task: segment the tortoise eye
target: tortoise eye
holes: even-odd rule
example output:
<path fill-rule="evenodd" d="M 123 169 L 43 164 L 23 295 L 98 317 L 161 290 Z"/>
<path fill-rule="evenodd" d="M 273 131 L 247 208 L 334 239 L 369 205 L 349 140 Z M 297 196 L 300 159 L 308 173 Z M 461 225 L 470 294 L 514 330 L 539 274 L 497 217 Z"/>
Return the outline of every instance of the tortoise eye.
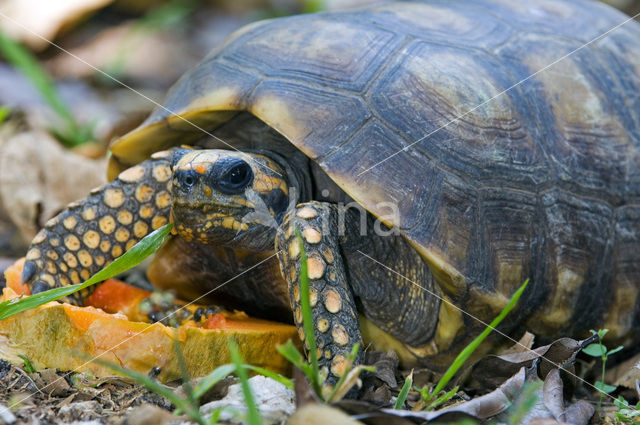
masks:
<path fill-rule="evenodd" d="M 242 192 L 251 182 L 253 178 L 253 173 L 251 167 L 244 161 L 240 159 L 235 159 L 226 164 L 226 168 L 218 182 L 218 189 L 224 193 L 231 194 L 236 194 Z"/>

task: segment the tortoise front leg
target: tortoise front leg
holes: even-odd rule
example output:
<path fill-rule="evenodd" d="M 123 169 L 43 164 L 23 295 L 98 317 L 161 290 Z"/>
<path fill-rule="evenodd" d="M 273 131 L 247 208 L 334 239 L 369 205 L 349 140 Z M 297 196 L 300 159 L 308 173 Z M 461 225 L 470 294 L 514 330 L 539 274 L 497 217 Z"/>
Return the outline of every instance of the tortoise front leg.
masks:
<path fill-rule="evenodd" d="M 357 311 L 352 292 L 348 284 L 342 256 L 339 249 L 337 216 L 336 207 L 330 203 L 314 202 L 300 204 L 286 215 L 276 241 L 281 270 L 289 286 L 289 294 L 295 323 L 308 355 L 308 338 L 303 329 L 299 278 L 301 265 L 300 244 L 296 237 L 296 228 L 300 231 L 308 260 L 310 300 L 314 325 L 319 366 L 327 368 L 329 372 L 327 383 L 333 386 L 345 372 L 346 358 L 355 344 L 362 344 Z M 363 355 L 359 353 L 355 363 L 360 363 Z"/>
<path fill-rule="evenodd" d="M 149 233 L 167 223 L 171 206 L 169 188 L 171 177 L 170 161 L 172 153 L 158 153 L 151 159 L 122 172 L 115 181 L 96 189 L 85 199 L 71 204 L 57 216 L 48 221 L 43 229 L 36 235 L 27 253 L 21 280 L 30 287 L 32 295 L 53 288 L 82 282 L 121 255 Z M 91 292 L 91 287 L 67 297 L 69 302 L 81 304 Z"/>

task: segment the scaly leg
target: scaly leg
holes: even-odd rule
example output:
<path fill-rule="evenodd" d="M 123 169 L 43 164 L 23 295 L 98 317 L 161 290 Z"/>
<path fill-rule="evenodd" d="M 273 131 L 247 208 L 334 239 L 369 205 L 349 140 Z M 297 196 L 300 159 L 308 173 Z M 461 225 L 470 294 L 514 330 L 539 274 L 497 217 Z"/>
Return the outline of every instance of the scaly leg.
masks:
<path fill-rule="evenodd" d="M 301 261 L 300 246 L 296 236 L 295 228 L 300 231 L 308 260 L 308 270 L 310 290 L 310 300 L 314 325 L 319 366 L 327 368 L 329 372 L 327 383 L 333 386 L 345 372 L 346 358 L 355 344 L 362 344 L 357 311 L 353 296 L 347 281 L 343 260 L 339 248 L 337 217 L 336 206 L 316 201 L 299 205 L 286 216 L 276 242 L 282 272 L 289 285 L 289 293 L 296 326 L 306 349 L 310 348 L 303 328 L 299 280 Z M 355 362 L 361 362 L 362 356 L 361 351 Z"/>
<path fill-rule="evenodd" d="M 71 204 L 58 215 L 47 222 L 44 228 L 36 235 L 27 253 L 21 280 L 29 286 L 33 295 L 54 288 L 82 282 L 118 257 L 149 233 L 167 223 L 171 205 L 169 187 L 171 180 L 171 151 L 155 154 L 153 158 L 122 172 L 115 181 L 92 191 L 89 197 Z M 91 294 L 91 287 L 70 296 L 67 301 L 81 305 L 85 298 Z"/>

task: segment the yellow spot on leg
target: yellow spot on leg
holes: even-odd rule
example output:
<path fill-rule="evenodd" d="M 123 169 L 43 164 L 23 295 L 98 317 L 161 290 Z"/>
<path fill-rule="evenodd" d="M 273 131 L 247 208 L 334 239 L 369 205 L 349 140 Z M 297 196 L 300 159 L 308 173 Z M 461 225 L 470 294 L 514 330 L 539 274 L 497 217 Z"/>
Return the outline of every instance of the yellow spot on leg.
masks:
<path fill-rule="evenodd" d="M 71 252 L 66 252 L 63 256 L 64 261 L 65 261 L 69 268 L 75 268 L 78 264 L 78 262 L 74 254 L 70 253 Z"/>
<path fill-rule="evenodd" d="M 324 333 L 328 330 L 329 326 L 329 323 L 327 319 L 323 318 L 317 322 L 317 327 L 320 332 Z"/>
<path fill-rule="evenodd" d="M 125 198 L 124 194 L 122 190 L 117 188 L 110 188 L 104 191 L 103 200 L 106 205 L 111 208 L 117 208 L 121 206 L 125 202 Z"/>
<path fill-rule="evenodd" d="M 155 200 L 156 207 L 160 208 L 160 209 L 169 207 L 171 202 L 171 198 L 169 193 L 166 191 L 161 191 L 156 195 Z"/>
<path fill-rule="evenodd" d="M 130 236 L 130 232 L 125 228 L 119 227 L 121 228 L 118 228 L 115 234 L 115 237 L 118 242 L 122 242 L 122 243 L 126 242 L 129 238 Z"/>
<path fill-rule="evenodd" d="M 118 256 L 122 255 L 122 247 L 119 245 L 114 245 L 112 249 L 112 256 L 115 258 L 120 257 Z"/>
<path fill-rule="evenodd" d="M 88 251 L 84 250 L 80 250 L 77 255 L 79 261 L 82 266 L 83 267 L 87 268 L 91 266 L 93 264 L 93 260 L 91 255 Z"/>
<path fill-rule="evenodd" d="M 83 220 L 88 221 L 94 220 L 96 215 L 94 207 L 87 207 L 81 213 Z"/>
<path fill-rule="evenodd" d="M 40 258 L 41 256 L 41 251 L 36 248 L 31 248 L 26 255 L 26 260 L 35 260 Z"/>
<path fill-rule="evenodd" d="M 296 212 L 296 216 L 297 216 L 304 219 L 310 219 L 315 218 L 319 215 L 318 214 L 316 210 L 310 207 L 303 207 Z"/>
<path fill-rule="evenodd" d="M 144 184 L 140 184 L 136 189 L 135 194 L 136 199 L 141 203 L 145 203 L 150 201 L 153 195 L 153 189 L 149 186 Z"/>
<path fill-rule="evenodd" d="M 309 227 L 305 229 L 304 229 L 302 233 L 302 235 L 307 242 L 311 244 L 315 244 L 319 243 L 322 239 L 322 237 L 319 231 L 318 232 L 315 228 Z"/>
<path fill-rule="evenodd" d="M 80 242 L 78 238 L 74 235 L 67 235 L 64 240 L 64 243 L 68 250 L 75 251 L 80 248 Z"/>
<path fill-rule="evenodd" d="M 336 355 L 333 359 L 331 363 L 331 367 L 330 369 L 332 374 L 339 377 L 343 375 L 345 372 L 347 364 L 347 361 L 345 357 L 341 355 Z"/>
<path fill-rule="evenodd" d="M 159 216 L 155 216 L 152 220 L 151 225 L 153 230 L 155 230 L 163 226 L 167 223 L 167 219 L 165 217 Z"/>
<path fill-rule="evenodd" d="M 129 225 L 133 221 L 133 217 L 132 213 L 126 210 L 122 210 L 118 212 L 118 222 L 124 225 Z"/>
<path fill-rule="evenodd" d="M 145 222 L 139 221 L 137 221 L 134 226 L 133 230 L 136 237 L 140 239 L 147 235 L 148 231 L 148 226 Z"/>
<path fill-rule="evenodd" d="M 111 247 L 111 243 L 107 240 L 102 240 L 100 244 L 100 250 L 103 252 L 107 252 L 109 251 Z"/>
<path fill-rule="evenodd" d="M 75 216 L 69 216 L 63 220 L 63 225 L 66 229 L 70 231 L 74 229 L 77 223 L 77 220 Z"/>
<path fill-rule="evenodd" d="M 83 237 L 83 241 L 85 245 L 86 246 L 91 249 L 94 249 L 98 247 L 100 243 L 100 237 L 99 233 L 93 230 L 90 230 L 85 233 Z"/>
<path fill-rule="evenodd" d="M 154 167 L 152 173 L 153 176 L 156 181 L 161 182 L 163 182 L 168 181 L 172 174 L 170 169 L 168 165 L 164 164 L 159 164 L 155 166 Z"/>
<path fill-rule="evenodd" d="M 140 208 L 139 213 L 140 217 L 143 218 L 149 218 L 153 216 L 153 208 L 149 205 L 144 205 Z"/>
<path fill-rule="evenodd" d="M 133 183 L 139 181 L 145 175 L 145 169 L 142 165 L 138 165 L 133 167 L 126 170 L 119 174 L 118 179 L 126 183 Z"/>
<path fill-rule="evenodd" d="M 330 312 L 335 314 L 339 312 L 341 308 L 341 302 L 340 295 L 336 291 L 332 290 L 328 290 L 325 294 L 325 298 L 324 302 L 326 309 Z"/>
<path fill-rule="evenodd" d="M 307 264 L 308 268 L 308 277 L 313 280 L 316 280 L 322 278 L 325 272 L 325 264 L 323 260 L 316 254 L 312 254 L 309 255 Z"/>
<path fill-rule="evenodd" d="M 349 340 L 348 334 L 347 334 L 346 330 L 343 325 L 339 324 L 338 324 L 333 327 L 332 332 L 332 337 L 334 342 L 338 345 L 343 346 L 347 344 Z"/>
<path fill-rule="evenodd" d="M 43 229 L 36 234 L 36 235 L 32 241 L 32 244 L 39 244 L 45 241 L 46 239 L 46 231 Z"/>
<path fill-rule="evenodd" d="M 110 234 L 115 230 L 116 224 L 116 223 L 113 217 L 109 215 L 107 215 L 100 219 L 99 224 L 100 231 L 105 234 Z"/>
<path fill-rule="evenodd" d="M 300 253 L 300 249 L 298 241 L 294 239 L 290 242 L 289 247 L 289 256 L 291 260 L 294 260 L 298 258 Z"/>

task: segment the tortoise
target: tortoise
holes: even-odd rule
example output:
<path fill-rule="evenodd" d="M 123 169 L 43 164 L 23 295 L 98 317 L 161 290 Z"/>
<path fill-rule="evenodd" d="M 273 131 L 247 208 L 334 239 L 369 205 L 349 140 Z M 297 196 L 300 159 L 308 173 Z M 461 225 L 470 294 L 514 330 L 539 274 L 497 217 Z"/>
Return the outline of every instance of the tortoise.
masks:
<path fill-rule="evenodd" d="M 610 7 L 590 1 L 437 0 L 425 2 L 401 2 L 347 11 L 304 15 L 261 21 L 239 30 L 176 83 L 163 103 L 136 129 L 112 143 L 108 173 L 112 181 L 61 212 L 36 236 L 26 256 L 23 278 L 33 293 L 83 280 L 124 252 L 149 232 L 172 220 L 175 234 L 159 252 L 147 275 L 159 288 L 175 287 L 179 295 L 191 299 L 207 292 L 211 304 L 239 307 L 261 317 L 294 321 L 304 342 L 299 283 L 301 254 L 295 229 L 299 231 L 308 259 L 310 294 L 320 365 L 328 369 L 330 383 L 344 373 L 346 355 L 362 340 L 396 350 L 404 362 L 442 367 L 501 310 L 525 278 L 531 281 L 517 308 L 500 330 L 516 335 L 525 328 L 545 338 L 586 335 L 590 328 L 606 327 L 625 346 L 638 343 L 640 257 L 640 25 Z M 70 301 L 82 303 L 85 292 Z"/>

